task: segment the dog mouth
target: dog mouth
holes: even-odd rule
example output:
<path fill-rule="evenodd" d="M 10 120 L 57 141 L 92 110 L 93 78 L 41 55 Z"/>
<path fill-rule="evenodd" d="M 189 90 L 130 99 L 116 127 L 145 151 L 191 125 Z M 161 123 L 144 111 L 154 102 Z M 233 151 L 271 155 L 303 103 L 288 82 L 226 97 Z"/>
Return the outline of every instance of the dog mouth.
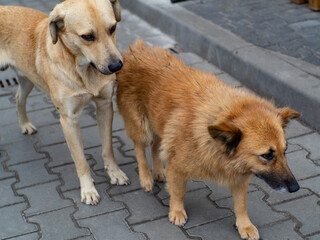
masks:
<path fill-rule="evenodd" d="M 90 65 L 96 70 L 104 75 L 109 75 L 113 73 L 108 70 L 101 70 L 94 64 L 96 63 L 90 62 Z"/>
<path fill-rule="evenodd" d="M 280 192 L 287 192 L 292 193 L 298 191 L 300 188 L 299 184 L 297 182 L 293 176 L 293 178 L 283 179 L 282 179 L 278 177 L 274 174 L 256 174 L 257 177 L 263 180 L 273 189 Z"/>

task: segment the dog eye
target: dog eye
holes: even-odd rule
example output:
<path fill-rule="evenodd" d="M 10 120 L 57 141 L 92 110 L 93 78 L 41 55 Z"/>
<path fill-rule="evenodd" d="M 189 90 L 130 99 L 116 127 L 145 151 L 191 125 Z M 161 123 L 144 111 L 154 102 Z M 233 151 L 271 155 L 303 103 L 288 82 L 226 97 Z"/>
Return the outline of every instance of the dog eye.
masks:
<path fill-rule="evenodd" d="M 111 35 L 112 34 L 115 32 L 117 24 L 116 26 L 116 24 L 112 26 L 109 31 Z"/>
<path fill-rule="evenodd" d="M 83 34 L 85 35 L 81 35 L 81 39 L 82 38 L 87 41 L 94 41 L 95 40 L 95 36 L 92 34 Z"/>
<path fill-rule="evenodd" d="M 274 153 L 272 152 L 268 152 L 270 153 L 260 155 L 260 157 L 261 157 L 266 160 L 269 161 L 273 160 L 274 158 Z"/>

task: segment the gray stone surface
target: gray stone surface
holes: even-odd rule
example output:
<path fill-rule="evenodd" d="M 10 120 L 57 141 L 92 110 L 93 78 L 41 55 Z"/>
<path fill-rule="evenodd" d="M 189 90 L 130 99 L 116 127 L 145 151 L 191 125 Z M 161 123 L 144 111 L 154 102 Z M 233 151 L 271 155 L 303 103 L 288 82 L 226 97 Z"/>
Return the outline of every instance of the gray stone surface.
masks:
<path fill-rule="evenodd" d="M 2 220 L 0 226 L 0 238 L 2 239 L 16 236 L 36 231 L 38 231 L 38 229 L 36 225 L 35 224 L 31 224 L 26 222 L 24 217 L 21 214 L 22 211 L 28 207 L 25 203 L 20 203 L 22 204 L 17 204 L 3 208 L 0 208 L 0 216 L 2 216 Z"/>
<path fill-rule="evenodd" d="M 111 200 L 109 195 L 106 193 L 106 189 L 109 187 L 108 184 L 102 183 L 103 184 L 98 184 L 95 186 L 97 190 L 99 193 L 101 199 L 99 204 L 94 206 L 87 205 L 83 203 L 81 203 L 79 195 L 79 189 L 75 190 L 66 192 L 63 193 L 64 197 L 69 198 L 67 199 L 72 199 L 73 201 L 78 207 L 79 208 L 77 212 L 75 212 L 73 216 L 77 219 L 89 218 L 95 216 L 119 210 L 125 208 L 124 204 L 122 202 L 114 201 Z"/>
<path fill-rule="evenodd" d="M 12 184 L 17 180 L 14 178 L 8 178 L 10 179 L 2 180 L 0 182 L 0 197 L 1 195 L 0 202 L 0 208 L 4 206 L 24 202 L 24 201 L 23 197 L 15 195 L 12 189 Z"/>
<path fill-rule="evenodd" d="M 310 133 L 309 135 L 305 135 L 300 137 L 295 138 L 289 141 L 295 144 L 299 145 L 305 149 L 309 152 L 308 157 L 309 158 L 313 160 L 320 160 L 320 153 L 319 149 L 320 135 L 319 133 Z"/>
<path fill-rule="evenodd" d="M 45 163 L 49 160 L 47 159 L 41 159 L 43 160 L 38 160 L 27 163 L 11 166 L 10 165 L 9 170 L 15 171 L 19 173 L 19 181 L 15 185 L 16 188 L 21 188 L 54 180 L 58 179 L 57 175 L 55 174 L 49 174 L 46 168 L 45 167 Z"/>
<path fill-rule="evenodd" d="M 146 234 L 149 238 L 149 239 L 158 240 L 165 240 L 163 239 L 170 240 L 182 240 L 189 239 L 181 230 L 179 227 L 173 225 L 168 221 L 167 217 L 161 219 L 133 226 L 133 229 L 137 232 L 142 232 Z"/>
<path fill-rule="evenodd" d="M 278 212 L 272 211 L 272 208 L 267 205 L 263 200 L 265 196 L 262 192 L 258 191 L 254 192 L 252 192 L 248 193 L 247 200 L 247 204 L 248 214 L 250 218 L 254 225 L 258 227 L 278 221 L 282 220 L 287 219 L 287 218 L 286 214 Z M 217 206 L 233 209 L 233 202 L 232 198 L 228 198 L 230 199 L 225 199 L 215 202 L 219 205 Z"/>
<path fill-rule="evenodd" d="M 66 191 L 80 188 L 80 185 L 79 180 L 77 176 L 76 169 L 74 164 L 68 164 L 70 165 L 66 165 L 59 167 L 53 168 L 52 171 L 53 173 L 57 174 L 61 175 L 60 176 L 63 180 L 63 185 L 60 187 L 61 191 Z M 99 183 L 106 182 L 106 178 L 104 177 L 98 176 L 95 174 L 91 172 L 91 175 L 94 180 L 97 184 Z"/>
<path fill-rule="evenodd" d="M 58 180 L 53 182 L 47 183 L 19 190 L 17 190 L 18 194 L 28 196 L 28 200 L 31 206 L 31 207 L 25 210 L 24 213 L 27 217 L 44 213 L 56 210 L 70 206 L 73 206 L 73 202 L 67 199 L 62 199 L 57 190 L 57 187 L 62 184 Z"/>
<path fill-rule="evenodd" d="M 128 223 L 131 224 L 147 221 L 153 220 L 157 218 L 166 216 L 168 213 L 168 208 L 162 205 L 151 193 L 147 193 L 142 190 L 138 190 L 128 194 L 114 196 L 115 200 L 126 202 L 127 206 L 131 211 L 131 215 L 127 219 Z"/>
<path fill-rule="evenodd" d="M 25 141 L 17 142 L 17 143 L 6 146 L 6 150 L 8 154 L 10 159 L 7 162 L 7 166 L 16 165 L 14 164 L 19 164 L 33 160 L 42 159 L 46 157 L 45 154 L 37 152 L 34 147 L 35 143 L 36 142 L 31 140 L 33 139 L 27 139 L 30 141 Z"/>
<path fill-rule="evenodd" d="M 303 225 L 299 227 L 299 232 L 300 232 L 305 235 L 313 233 L 319 231 L 319 221 L 320 207 L 318 203 L 319 202 L 319 198 L 314 195 L 311 196 L 305 197 L 301 199 L 298 201 L 292 201 L 275 206 L 275 207 L 278 211 L 287 212 L 288 212 L 296 218 Z"/>
<path fill-rule="evenodd" d="M 81 226 L 89 227 L 94 234 L 93 234 L 96 239 L 103 239 L 107 240 L 120 239 L 130 239 L 134 240 L 137 239 L 142 240 L 147 238 L 141 233 L 136 233 L 131 230 L 124 219 L 129 216 L 129 212 L 126 210 L 123 210 L 101 215 L 88 219 L 83 219 L 78 221 Z"/>
<path fill-rule="evenodd" d="M 90 235 L 90 231 L 85 228 L 80 228 L 76 226 L 70 217 L 75 211 L 74 207 L 68 207 L 66 208 L 30 217 L 29 218 L 30 221 L 38 223 L 40 225 L 42 237 L 44 239 L 70 239 L 85 235 Z"/>

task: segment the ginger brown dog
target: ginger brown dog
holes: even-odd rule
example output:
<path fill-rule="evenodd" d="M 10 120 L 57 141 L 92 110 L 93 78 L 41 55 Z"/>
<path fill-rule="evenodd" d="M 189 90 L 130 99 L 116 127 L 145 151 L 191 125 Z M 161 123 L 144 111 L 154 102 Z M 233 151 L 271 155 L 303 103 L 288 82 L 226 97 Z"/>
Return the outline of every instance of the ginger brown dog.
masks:
<path fill-rule="evenodd" d="M 76 166 L 81 188 L 81 201 L 87 204 L 97 204 L 99 200 L 99 195 L 93 184 L 90 172 L 90 168 L 84 156 L 80 130 L 78 120 L 83 109 L 92 99 L 97 105 L 97 118 L 102 146 L 102 153 L 106 169 L 109 175 L 112 184 L 128 184 L 129 180 L 119 168 L 114 159 L 111 134 L 113 113 L 112 106 L 112 97 L 115 80 L 115 73 L 122 68 L 122 57 L 116 46 L 116 23 L 121 20 L 120 6 L 117 0 L 67 0 L 55 6 L 49 17 L 41 12 L 28 8 L 13 6 L 0 6 L 0 67 L 3 71 L 9 66 L 19 69 L 27 78 L 20 78 L 20 85 L 16 96 L 19 122 L 23 134 L 35 134 L 36 129 L 29 120 L 26 113 L 26 99 L 33 87 L 35 85 L 50 95 L 56 108 L 60 114 L 60 120 L 66 140 Z"/>
<path fill-rule="evenodd" d="M 290 192 L 298 191 L 299 186 L 288 166 L 285 155 L 286 147 L 286 141 L 283 129 L 290 119 L 300 117 L 299 113 L 289 108 L 277 108 L 271 103 L 244 90 L 226 85 L 213 75 L 186 66 L 183 61 L 176 58 L 167 51 L 157 47 L 153 49 L 145 45 L 142 41 L 138 41 L 123 55 L 124 61 L 124 67 L 121 72 L 117 74 L 118 85 L 117 94 L 117 103 L 124 120 L 127 134 L 133 141 L 139 168 L 140 182 L 142 187 L 147 191 L 151 191 L 153 186 L 153 178 L 162 182 L 165 178 L 160 156 L 167 161 L 166 170 L 167 188 L 170 195 L 170 203 L 169 218 L 171 222 L 179 226 L 185 225 L 187 218 L 183 201 L 186 191 L 186 182 L 191 179 L 204 179 L 228 186 L 232 193 L 234 201 L 234 210 L 236 217 L 236 224 L 241 238 L 254 239 L 259 239 L 259 233 L 248 217 L 246 205 L 246 198 L 249 181 L 254 174 L 264 179 L 273 188 L 277 190 L 285 189 Z M 153 177 L 146 163 L 145 148 L 147 144 L 151 144 Z"/>

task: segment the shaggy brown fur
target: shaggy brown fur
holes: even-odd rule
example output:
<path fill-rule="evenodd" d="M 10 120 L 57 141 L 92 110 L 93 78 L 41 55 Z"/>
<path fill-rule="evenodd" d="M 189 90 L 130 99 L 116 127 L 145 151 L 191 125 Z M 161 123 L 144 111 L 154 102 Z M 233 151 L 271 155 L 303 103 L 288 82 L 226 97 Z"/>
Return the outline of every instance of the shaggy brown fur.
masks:
<path fill-rule="evenodd" d="M 151 191 L 153 186 L 153 178 L 147 165 L 144 151 L 147 144 L 152 144 L 153 176 L 156 180 L 165 181 L 165 176 L 159 153 L 161 148 L 161 156 L 167 161 L 166 170 L 167 185 L 170 196 L 170 205 L 169 218 L 172 223 L 180 226 L 185 224 L 187 217 L 184 207 L 183 200 L 185 193 L 186 182 L 191 179 L 207 179 L 228 186 L 233 194 L 237 228 L 242 238 L 259 239 L 259 234 L 256 228 L 251 222 L 247 214 L 246 201 L 247 188 L 251 177 L 256 174 L 265 180 L 272 187 L 279 190 L 286 188 L 289 192 L 297 191 L 299 186 L 287 165 L 285 156 L 286 142 L 283 128 L 289 120 L 301 116 L 297 112 L 289 108 L 278 109 L 271 103 L 244 90 L 226 85 L 213 75 L 188 67 L 180 60 L 171 55 L 168 51 L 158 48 L 151 49 L 141 41 L 137 41 L 123 56 L 124 60 L 124 67 L 117 77 L 119 83 L 117 93 L 117 100 L 120 112 L 124 118 L 126 131 L 128 135 L 133 141 L 139 168 L 141 186 L 147 191 Z"/>

